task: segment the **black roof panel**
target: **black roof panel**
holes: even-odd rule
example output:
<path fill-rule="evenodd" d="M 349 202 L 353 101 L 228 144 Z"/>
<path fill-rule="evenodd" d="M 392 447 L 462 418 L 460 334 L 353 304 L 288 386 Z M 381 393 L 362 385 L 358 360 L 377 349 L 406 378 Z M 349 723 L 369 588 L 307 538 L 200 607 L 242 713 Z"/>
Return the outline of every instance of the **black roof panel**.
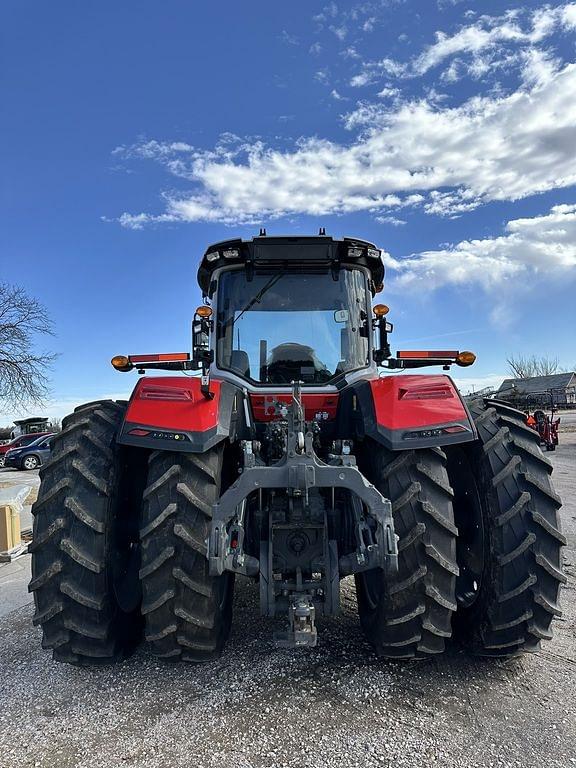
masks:
<path fill-rule="evenodd" d="M 338 240 L 326 235 L 310 236 L 271 236 L 261 235 L 250 240 L 234 239 L 222 241 L 209 246 L 202 259 L 198 272 L 198 282 L 204 294 L 208 294 L 211 276 L 216 269 L 241 263 L 250 263 L 257 267 L 273 266 L 282 269 L 298 266 L 303 268 L 343 263 L 348 264 L 357 264 L 369 268 L 375 286 L 381 286 L 384 278 L 384 268 L 380 249 L 370 242 L 356 238 L 345 238 Z M 356 249 L 360 252 L 354 255 L 351 249 Z"/>

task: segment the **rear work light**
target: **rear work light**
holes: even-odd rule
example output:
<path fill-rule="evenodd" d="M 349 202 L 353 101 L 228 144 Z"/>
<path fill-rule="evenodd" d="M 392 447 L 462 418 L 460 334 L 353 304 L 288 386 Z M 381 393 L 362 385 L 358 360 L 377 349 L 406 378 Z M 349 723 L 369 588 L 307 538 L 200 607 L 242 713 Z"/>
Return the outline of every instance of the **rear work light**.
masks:
<path fill-rule="evenodd" d="M 220 254 L 218 251 L 214 251 L 209 253 L 205 257 L 208 262 L 212 262 L 216 261 L 220 258 Z"/>
<path fill-rule="evenodd" d="M 348 257 L 351 258 L 359 258 L 363 255 L 364 251 L 364 249 L 359 247 L 349 247 L 347 253 Z"/>
<path fill-rule="evenodd" d="M 238 258 L 240 257 L 240 253 L 238 249 L 227 249 L 222 252 L 222 254 L 225 259 L 233 259 Z"/>

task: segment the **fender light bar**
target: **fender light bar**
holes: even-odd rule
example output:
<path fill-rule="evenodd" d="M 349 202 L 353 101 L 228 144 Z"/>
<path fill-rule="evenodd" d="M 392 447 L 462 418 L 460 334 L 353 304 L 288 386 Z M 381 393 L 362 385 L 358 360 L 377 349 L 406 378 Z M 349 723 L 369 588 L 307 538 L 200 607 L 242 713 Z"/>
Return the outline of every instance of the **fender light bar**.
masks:
<path fill-rule="evenodd" d="M 130 355 L 129 359 L 132 364 L 136 365 L 140 363 L 153 362 L 163 362 L 186 361 L 190 359 L 189 353 L 183 352 L 185 353 L 166 353 L 142 355 Z"/>
<path fill-rule="evenodd" d="M 393 369 L 402 369 L 417 368 L 434 365 L 441 365 L 447 370 L 451 364 L 456 364 L 463 367 L 471 366 L 476 361 L 476 356 L 473 352 L 452 350 L 446 351 L 403 350 L 398 351 L 395 358 L 388 358 L 386 361 L 386 367 Z"/>
<path fill-rule="evenodd" d="M 442 359 L 440 360 L 449 359 L 453 359 L 455 360 L 458 355 L 458 351 L 398 351 L 396 355 L 398 359 Z"/>
<path fill-rule="evenodd" d="M 186 352 L 181 353 L 165 353 L 141 355 L 116 355 L 111 359 L 111 363 L 114 368 L 119 371 L 126 372 L 136 368 L 151 368 L 181 370 L 188 369 L 190 367 L 190 355 Z"/>

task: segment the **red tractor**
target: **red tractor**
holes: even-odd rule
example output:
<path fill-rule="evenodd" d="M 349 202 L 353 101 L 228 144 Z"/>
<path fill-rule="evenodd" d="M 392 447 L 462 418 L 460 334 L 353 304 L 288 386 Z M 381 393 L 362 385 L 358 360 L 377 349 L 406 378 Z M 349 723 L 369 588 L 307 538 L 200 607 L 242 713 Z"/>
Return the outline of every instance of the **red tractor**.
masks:
<path fill-rule="evenodd" d="M 383 287 L 384 269 L 379 249 L 360 239 L 335 240 L 321 232 L 317 237 L 269 237 L 264 233 L 250 241 L 231 239 L 208 247 L 197 274 L 205 302 L 194 312 L 192 353 L 116 356 L 111 362 L 118 371 L 168 370 L 172 375 L 142 376 L 128 402 L 98 401 L 80 407 L 63 421 L 63 431 L 54 439 L 51 462 L 44 467 L 35 514 L 31 588 L 36 602 L 35 624 L 43 626 L 43 644 L 57 660 L 80 664 L 120 660 L 143 639 L 152 653 L 171 660 L 207 661 L 221 654 L 231 626 L 235 575 L 258 579 L 262 614 L 286 619 L 275 641 L 288 647 L 316 645 L 316 617 L 338 613 L 341 578 L 354 574 L 361 625 L 379 656 L 408 659 L 440 653 L 451 636 L 474 653 L 502 657 L 537 648 L 541 639 L 549 639 L 563 576 L 558 513 L 561 503 L 550 483 L 551 468 L 521 412 L 495 400 L 464 400 L 448 375 L 413 375 L 412 371 L 427 366 L 471 365 L 475 358 L 469 351 L 390 352 L 388 308 L 371 300 Z"/>
<path fill-rule="evenodd" d="M 554 419 L 554 410 L 552 405 L 552 413 L 548 417 L 543 410 L 535 410 L 532 419 L 533 424 L 530 425 L 538 432 L 540 439 L 540 445 L 545 447 L 546 451 L 555 451 L 558 441 L 558 433 L 560 422 L 560 418 Z"/>

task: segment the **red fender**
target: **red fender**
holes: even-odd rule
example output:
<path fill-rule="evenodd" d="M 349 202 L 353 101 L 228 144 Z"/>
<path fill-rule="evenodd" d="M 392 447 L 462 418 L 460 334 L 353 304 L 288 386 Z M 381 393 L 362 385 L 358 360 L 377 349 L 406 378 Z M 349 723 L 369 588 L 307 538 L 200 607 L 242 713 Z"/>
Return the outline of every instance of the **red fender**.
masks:
<path fill-rule="evenodd" d="M 212 379 L 210 383 L 210 389 L 214 396 L 209 400 L 200 391 L 200 378 L 180 376 L 150 377 L 146 376 L 139 380 L 132 394 L 118 439 L 119 444 L 159 449 L 195 452 L 204 452 L 235 432 L 241 412 L 241 391 L 231 384 Z"/>
<path fill-rule="evenodd" d="M 450 377 L 445 375 L 407 375 L 401 374 L 382 377 L 364 382 L 354 387 L 362 417 L 364 434 L 377 440 L 393 450 L 402 450 L 438 446 L 473 441 L 477 436 L 474 425 L 464 401 Z"/>

